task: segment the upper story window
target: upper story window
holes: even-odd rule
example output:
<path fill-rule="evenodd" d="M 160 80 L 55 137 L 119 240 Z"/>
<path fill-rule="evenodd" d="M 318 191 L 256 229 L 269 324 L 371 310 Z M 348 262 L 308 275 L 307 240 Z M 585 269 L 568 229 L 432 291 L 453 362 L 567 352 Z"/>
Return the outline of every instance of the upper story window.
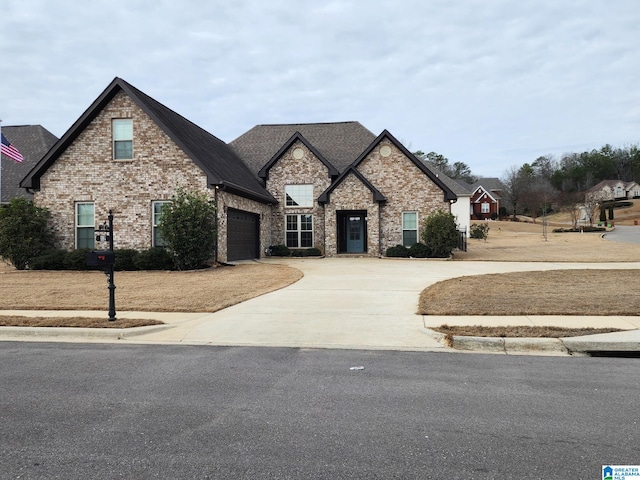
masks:
<path fill-rule="evenodd" d="M 300 184 L 298 185 L 285 185 L 285 194 L 286 200 L 285 205 L 288 207 L 313 207 L 313 185 L 309 184 Z"/>
<path fill-rule="evenodd" d="M 114 119 L 112 122 L 113 150 L 113 159 L 133 159 L 133 154 L 132 148 L 133 146 L 133 123 L 132 119 Z"/>

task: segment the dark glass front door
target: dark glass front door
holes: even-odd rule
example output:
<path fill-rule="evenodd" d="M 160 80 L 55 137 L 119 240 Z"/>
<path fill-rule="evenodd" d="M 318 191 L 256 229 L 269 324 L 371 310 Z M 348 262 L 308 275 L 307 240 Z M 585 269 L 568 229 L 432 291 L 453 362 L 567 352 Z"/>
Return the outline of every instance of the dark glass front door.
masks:
<path fill-rule="evenodd" d="M 367 222 L 366 211 L 337 211 L 337 217 L 338 253 L 365 253 L 367 244 Z"/>
<path fill-rule="evenodd" d="M 364 220 L 362 216 L 349 216 L 347 223 L 347 253 L 362 253 L 364 250 Z"/>

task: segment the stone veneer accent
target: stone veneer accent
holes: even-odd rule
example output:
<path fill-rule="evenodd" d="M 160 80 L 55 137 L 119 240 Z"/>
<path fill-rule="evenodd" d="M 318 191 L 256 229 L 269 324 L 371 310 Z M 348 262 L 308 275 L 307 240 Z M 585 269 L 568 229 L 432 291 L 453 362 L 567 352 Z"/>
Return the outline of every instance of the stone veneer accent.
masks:
<path fill-rule="evenodd" d="M 58 247 L 69 250 L 75 248 L 75 202 L 95 202 L 95 225 L 106 221 L 109 209 L 113 209 L 115 248 L 147 249 L 152 245 L 152 201 L 171 199 L 179 187 L 192 191 L 209 194 L 213 199 L 217 193 L 208 187 L 206 175 L 130 98 L 120 91 L 41 177 L 41 191 L 35 192 L 34 203 L 49 209 Z M 226 261 L 226 206 L 260 214 L 262 234 L 266 240 L 270 229 L 269 206 L 218 190 L 219 246 L 219 260 Z M 133 160 L 113 160 L 112 155 L 112 121 L 116 118 L 133 118 Z"/>
<path fill-rule="evenodd" d="M 325 246 L 324 215 L 324 208 L 315 201 L 329 187 L 331 180 L 327 167 L 301 142 L 297 140 L 269 170 L 266 185 L 267 190 L 280 202 L 272 208 L 272 229 L 270 233 L 271 245 L 285 244 L 285 218 L 287 214 L 313 214 L 313 238 L 314 246 L 324 251 Z M 285 194 L 285 185 L 292 184 L 313 184 L 313 206 L 308 208 L 286 207 Z M 301 148 L 305 155 L 300 159 L 295 159 L 292 152 L 296 148 Z"/>

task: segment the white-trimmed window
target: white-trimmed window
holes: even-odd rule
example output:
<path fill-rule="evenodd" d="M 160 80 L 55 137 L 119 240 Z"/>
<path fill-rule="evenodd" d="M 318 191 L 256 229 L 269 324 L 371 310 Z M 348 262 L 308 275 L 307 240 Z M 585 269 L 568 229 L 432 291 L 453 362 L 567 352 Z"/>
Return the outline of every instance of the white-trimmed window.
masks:
<path fill-rule="evenodd" d="M 95 212 L 94 203 L 90 202 L 79 202 L 75 204 L 76 244 L 76 248 L 94 248 L 95 244 Z"/>
<path fill-rule="evenodd" d="M 313 247 L 313 223 L 311 214 L 301 214 L 297 215 L 286 215 L 286 246 L 292 248 L 308 248 Z"/>
<path fill-rule="evenodd" d="M 132 148 L 133 146 L 133 123 L 132 119 L 112 119 L 112 126 L 113 148 L 113 159 L 133 159 L 133 154 Z"/>
<path fill-rule="evenodd" d="M 481 205 L 481 212 L 482 214 L 486 214 L 490 213 L 490 204 L 486 202 L 483 202 Z"/>
<path fill-rule="evenodd" d="M 152 201 L 152 247 L 162 247 L 166 246 L 166 243 L 162 236 L 158 227 L 160 219 L 164 206 L 171 203 L 170 201 Z"/>
<path fill-rule="evenodd" d="M 313 207 L 313 185 L 309 184 L 297 184 L 295 185 L 285 185 L 285 203 L 286 207 Z"/>
<path fill-rule="evenodd" d="M 418 243 L 417 220 L 417 212 L 402 212 L 402 226 L 403 246 L 410 247 L 416 243 Z"/>

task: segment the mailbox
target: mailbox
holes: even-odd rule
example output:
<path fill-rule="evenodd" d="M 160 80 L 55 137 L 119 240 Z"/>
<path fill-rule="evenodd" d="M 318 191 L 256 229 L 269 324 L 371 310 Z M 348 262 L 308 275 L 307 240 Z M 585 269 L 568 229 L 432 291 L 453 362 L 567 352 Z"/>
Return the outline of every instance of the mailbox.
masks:
<path fill-rule="evenodd" d="M 86 263 L 88 267 L 106 270 L 115 265 L 115 255 L 113 251 L 109 250 L 102 250 L 100 251 L 91 251 L 87 253 L 87 258 Z"/>

